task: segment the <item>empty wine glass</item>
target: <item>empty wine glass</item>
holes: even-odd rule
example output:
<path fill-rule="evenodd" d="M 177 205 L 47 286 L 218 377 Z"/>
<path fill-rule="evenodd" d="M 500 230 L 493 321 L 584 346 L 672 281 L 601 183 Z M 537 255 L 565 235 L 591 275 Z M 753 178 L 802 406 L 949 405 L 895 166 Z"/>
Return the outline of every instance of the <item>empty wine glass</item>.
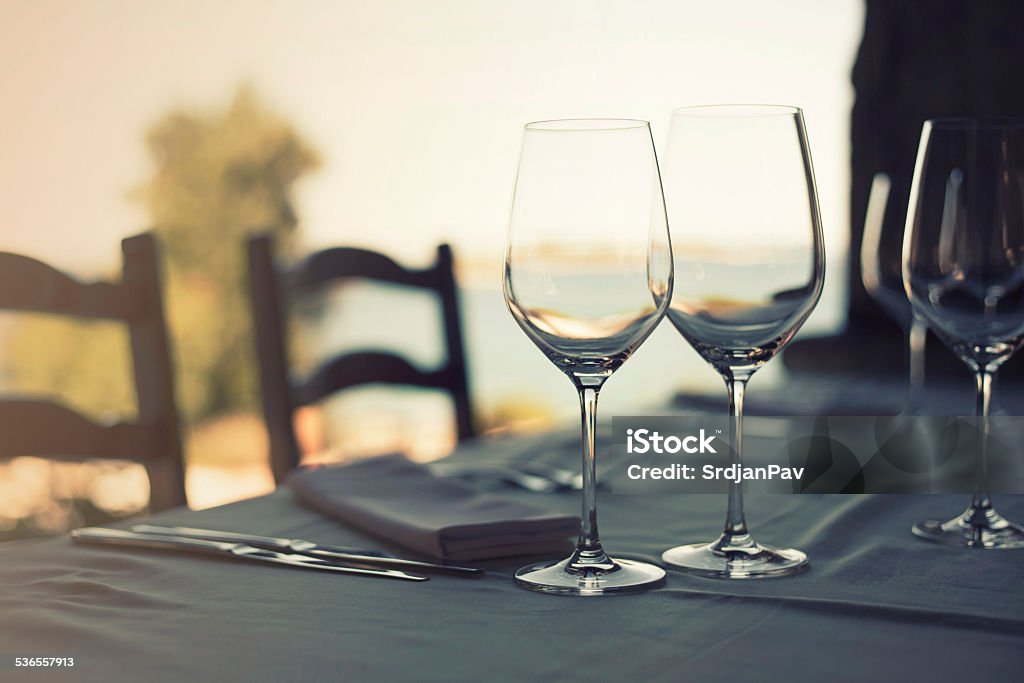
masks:
<path fill-rule="evenodd" d="M 710 365 L 722 375 L 728 388 L 732 464 L 741 464 L 743 399 L 746 385 L 752 375 L 786 346 L 815 307 L 824 284 L 825 255 L 811 159 L 801 110 L 792 106 L 726 105 L 682 108 L 674 112 L 669 137 L 665 189 L 675 262 L 675 288 L 668 316 L 677 329 Z M 715 541 L 675 547 L 662 554 L 665 562 L 682 569 L 718 578 L 758 578 L 793 574 L 805 568 L 808 557 L 799 550 L 773 548 L 756 542 L 749 533 L 744 515 L 741 484 L 730 483 L 725 530 Z"/>
<path fill-rule="evenodd" d="M 924 539 L 955 545 L 982 548 L 1024 548 L 1024 529 L 1007 521 L 993 509 L 986 479 L 987 435 L 992 382 L 996 370 L 1024 344 L 1024 119 L 938 119 L 925 122 L 919 146 L 904 239 L 903 260 L 904 286 L 914 309 L 943 342 L 969 367 L 976 377 L 978 430 L 977 473 L 973 497 L 966 511 L 949 521 L 929 520 L 914 525 L 913 533 Z"/>
<path fill-rule="evenodd" d="M 672 260 L 660 178 L 648 122 L 622 119 L 536 121 L 525 126 L 510 222 L 504 271 L 504 295 L 511 313 L 524 332 L 555 366 L 567 375 L 579 393 L 582 414 L 583 482 L 582 528 L 575 551 L 568 559 L 528 565 L 515 572 L 518 584 L 532 590 L 590 596 L 635 591 L 664 582 L 663 569 L 637 561 L 610 558 L 602 547 L 597 526 L 594 446 L 597 397 L 606 380 L 634 353 L 664 315 L 672 290 Z"/>
<path fill-rule="evenodd" d="M 903 285 L 902 270 L 902 247 L 906 213 L 900 201 L 890 201 L 892 182 L 889 175 L 880 172 L 873 177 L 870 189 L 860 253 L 862 280 L 866 291 L 888 316 L 902 328 L 906 337 L 909 371 L 909 388 L 906 413 L 911 414 L 920 409 L 925 375 L 925 354 L 928 328 L 923 318 L 914 312 Z"/>

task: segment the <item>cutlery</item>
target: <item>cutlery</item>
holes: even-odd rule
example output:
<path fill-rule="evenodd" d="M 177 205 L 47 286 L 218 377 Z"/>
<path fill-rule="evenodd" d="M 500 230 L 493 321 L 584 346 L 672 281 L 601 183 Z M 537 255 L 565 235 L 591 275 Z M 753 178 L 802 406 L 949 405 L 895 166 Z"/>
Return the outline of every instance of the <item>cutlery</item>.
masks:
<path fill-rule="evenodd" d="M 478 478 L 493 479 L 535 493 L 548 493 L 572 487 L 550 477 L 529 472 L 517 468 L 498 465 L 475 464 L 459 465 L 446 463 L 430 465 L 430 470 L 438 476 L 465 479 L 474 479 Z"/>
<path fill-rule="evenodd" d="M 270 537 L 215 530 L 184 527 L 139 524 L 130 528 L 135 532 L 160 537 L 164 536 L 181 537 L 217 542 L 244 544 L 255 548 L 288 553 L 294 553 L 306 557 L 330 559 L 376 567 L 388 567 L 403 568 L 426 573 L 439 573 L 466 576 L 481 576 L 485 572 L 481 569 L 437 564 L 361 552 L 354 552 L 349 548 L 318 544 L 307 540 Z"/>
<path fill-rule="evenodd" d="M 570 490 L 578 491 L 582 489 L 582 474 L 559 467 L 540 463 L 507 463 L 501 464 L 479 463 L 459 463 L 437 462 L 428 466 L 437 476 L 464 479 L 493 479 L 535 493 L 546 493 Z M 597 468 L 597 484 L 599 488 L 608 483 L 602 479 L 612 467 L 609 463 Z"/>
<path fill-rule="evenodd" d="M 420 576 L 393 569 L 356 567 L 337 564 L 305 555 L 275 551 L 238 542 L 223 542 L 178 536 L 149 534 L 95 527 L 88 527 L 71 531 L 71 539 L 78 543 L 176 550 L 246 560 L 278 564 L 295 568 L 319 570 L 345 574 L 369 576 L 399 580 L 426 581 L 428 577 Z"/>

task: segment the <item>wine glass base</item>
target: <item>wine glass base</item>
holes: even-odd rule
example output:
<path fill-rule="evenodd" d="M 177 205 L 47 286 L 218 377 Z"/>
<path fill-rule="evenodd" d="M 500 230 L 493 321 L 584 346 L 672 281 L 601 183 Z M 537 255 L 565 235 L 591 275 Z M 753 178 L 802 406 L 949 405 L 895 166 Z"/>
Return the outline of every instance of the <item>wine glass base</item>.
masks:
<path fill-rule="evenodd" d="M 743 546 L 724 544 L 722 537 L 714 542 L 693 544 L 675 547 L 663 552 L 662 560 L 677 569 L 708 577 L 731 579 L 751 579 L 780 577 L 796 574 L 805 570 L 809 565 L 806 554 L 796 549 L 778 549 L 751 541 Z"/>
<path fill-rule="evenodd" d="M 912 533 L 922 539 L 947 545 L 972 548 L 993 549 L 1007 549 L 1024 548 L 1024 528 L 1008 521 L 992 508 L 980 509 L 970 507 L 963 513 L 950 521 L 928 520 L 914 525 Z"/>
<path fill-rule="evenodd" d="M 660 586 L 664 583 L 666 574 L 664 570 L 654 565 L 626 559 L 609 560 L 610 563 L 583 569 L 568 568 L 574 557 L 559 561 L 547 561 L 525 566 L 516 571 L 515 578 L 518 585 L 529 590 L 550 593 L 586 596 L 633 593 Z"/>

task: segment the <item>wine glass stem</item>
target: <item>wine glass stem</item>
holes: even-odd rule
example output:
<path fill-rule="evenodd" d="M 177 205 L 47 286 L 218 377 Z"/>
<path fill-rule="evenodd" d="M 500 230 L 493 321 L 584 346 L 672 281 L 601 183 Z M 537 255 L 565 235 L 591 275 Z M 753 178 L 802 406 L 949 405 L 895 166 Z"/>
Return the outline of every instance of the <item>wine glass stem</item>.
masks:
<path fill-rule="evenodd" d="M 977 395 L 976 406 L 978 438 L 976 476 L 971 508 L 976 514 L 982 514 L 993 507 L 988 493 L 987 476 L 987 455 L 990 405 L 993 373 L 985 367 L 976 371 L 976 383 Z"/>
<path fill-rule="evenodd" d="M 599 387 L 591 386 L 579 386 L 582 420 L 582 471 L 583 477 L 581 531 L 572 564 L 606 564 L 610 562 L 602 547 L 598 532 L 597 511 L 595 438 L 596 428 L 596 411 Z"/>
<path fill-rule="evenodd" d="M 728 405 L 730 421 L 730 441 L 734 447 L 730 451 L 730 464 L 739 467 L 742 462 L 742 434 L 743 402 L 747 378 L 730 377 L 726 379 L 728 394 Z M 748 533 L 743 510 L 743 499 L 742 484 L 731 480 L 729 487 L 727 517 L 724 531 L 727 536 L 742 536 Z"/>
<path fill-rule="evenodd" d="M 909 397 L 911 406 L 916 408 L 920 400 L 925 378 L 925 354 L 928 328 L 924 320 L 915 313 L 911 320 L 907 335 L 909 358 L 909 377 L 910 393 Z"/>

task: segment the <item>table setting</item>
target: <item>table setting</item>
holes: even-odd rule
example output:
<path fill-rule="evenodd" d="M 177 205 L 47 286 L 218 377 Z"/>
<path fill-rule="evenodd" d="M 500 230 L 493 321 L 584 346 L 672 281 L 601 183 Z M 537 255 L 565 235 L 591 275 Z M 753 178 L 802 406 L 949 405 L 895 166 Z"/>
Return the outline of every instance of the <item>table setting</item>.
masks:
<path fill-rule="evenodd" d="M 511 205 L 502 281 L 509 313 L 547 362 L 566 375 L 580 400 L 580 429 L 468 441 L 440 462 L 421 464 L 398 452 L 345 464 L 300 466 L 270 495 L 196 512 L 184 508 L 0 550 L 0 678 L 22 672 L 27 680 L 72 680 L 64 670 L 18 672 L 3 656 L 74 657 L 74 680 L 204 679 L 289 680 L 689 680 L 1017 680 L 1024 661 L 1024 528 L 1024 498 L 1001 495 L 996 513 L 986 477 L 993 376 L 1024 342 L 1024 201 L 1024 121 L 934 120 L 924 124 L 901 257 L 908 304 L 977 378 L 977 464 L 963 494 L 748 495 L 738 480 L 722 495 L 617 495 L 604 485 L 611 430 L 598 416 L 598 396 L 659 324 L 672 326 L 725 381 L 719 417 L 727 420 L 730 465 L 744 463 L 744 398 L 753 375 L 785 349 L 815 308 L 824 286 L 825 250 L 807 126 L 800 108 L 780 105 L 711 105 L 676 109 L 660 155 L 648 121 L 629 119 L 560 119 L 526 123 Z M 746 449 L 763 447 L 754 415 Z"/>
<path fill-rule="evenodd" d="M 173 681 L 200 673 L 267 680 L 369 677 L 384 680 L 463 680 L 487 671 L 500 680 L 517 680 L 543 674 L 568 681 L 583 677 L 582 670 L 641 680 L 671 680 L 683 675 L 711 681 L 732 679 L 755 664 L 766 672 L 853 681 L 867 678 L 916 680 L 923 673 L 938 681 L 979 674 L 994 680 L 1013 680 L 1024 630 L 1019 566 L 1010 553 L 964 550 L 914 540 L 908 530 L 916 521 L 962 503 L 961 496 L 883 495 L 750 496 L 744 504 L 764 543 L 792 543 L 808 554 L 812 564 L 806 572 L 781 580 L 727 581 L 668 570 L 664 586 L 638 595 L 596 600 L 544 595 L 517 587 L 513 575 L 529 556 L 468 562 L 484 576 L 430 575 L 425 583 L 338 575 L 168 551 L 76 545 L 61 538 L 0 551 L 0 626 L 6 651 L 77 657 L 73 681 L 136 678 Z M 271 495 L 204 511 L 175 510 L 149 519 L 145 523 L 275 536 L 435 562 L 389 540 L 364 533 L 300 505 L 289 489 Z M 602 496 L 602 537 L 620 556 L 658 564 L 662 551 L 683 539 L 701 539 L 720 530 L 722 496 Z M 500 496 L 568 516 L 577 512 L 579 493 L 539 494 L 509 486 Z M 1015 497 L 1003 497 L 1005 514 L 1021 517 L 1024 508 Z M 493 444 L 494 456 L 515 444 Z M 586 637 L 568 623 L 587 624 Z M 578 454 L 564 452 L 566 464 Z"/>

